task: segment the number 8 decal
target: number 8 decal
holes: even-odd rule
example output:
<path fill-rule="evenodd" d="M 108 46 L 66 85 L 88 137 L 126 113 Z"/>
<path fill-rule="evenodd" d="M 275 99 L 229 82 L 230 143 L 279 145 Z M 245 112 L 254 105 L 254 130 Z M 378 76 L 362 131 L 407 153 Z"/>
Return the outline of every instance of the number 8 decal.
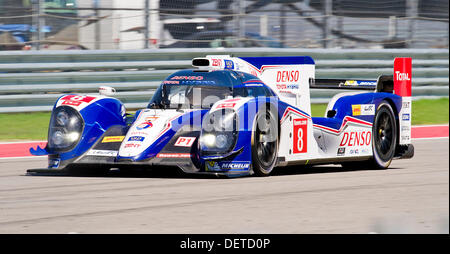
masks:
<path fill-rule="evenodd" d="M 297 149 L 298 151 L 302 151 L 303 149 L 303 130 L 302 128 L 298 128 L 298 132 L 297 136 L 298 138 L 297 145 Z"/>
<path fill-rule="evenodd" d="M 301 153 L 306 153 L 307 151 L 307 126 L 308 120 L 305 118 L 301 119 L 294 119 L 293 124 L 293 131 L 294 135 L 293 140 L 293 152 L 294 154 Z"/>

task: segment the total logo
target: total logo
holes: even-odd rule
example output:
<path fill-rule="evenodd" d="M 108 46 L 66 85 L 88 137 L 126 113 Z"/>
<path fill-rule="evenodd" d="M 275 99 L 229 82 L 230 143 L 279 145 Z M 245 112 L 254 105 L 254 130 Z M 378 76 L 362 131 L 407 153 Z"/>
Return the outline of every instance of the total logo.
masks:
<path fill-rule="evenodd" d="M 409 73 L 402 73 L 399 71 L 395 71 L 396 77 L 397 80 L 402 81 L 409 81 L 411 80 L 409 76 Z"/>
<path fill-rule="evenodd" d="M 139 130 L 141 130 L 153 127 L 153 126 L 152 122 L 147 121 L 142 123 L 138 125 L 137 125 L 136 129 Z"/>

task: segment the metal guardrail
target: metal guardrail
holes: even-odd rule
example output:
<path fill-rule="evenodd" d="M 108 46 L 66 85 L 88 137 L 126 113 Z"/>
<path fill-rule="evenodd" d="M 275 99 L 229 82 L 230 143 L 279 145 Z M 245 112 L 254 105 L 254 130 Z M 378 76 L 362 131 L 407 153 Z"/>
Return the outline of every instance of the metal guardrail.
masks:
<path fill-rule="evenodd" d="M 314 58 L 316 62 L 316 77 L 324 78 L 375 79 L 381 74 L 387 74 L 392 73 L 393 58 L 405 56 L 413 58 L 413 97 L 418 98 L 437 97 L 448 96 L 449 86 L 449 51 L 445 49 L 349 49 L 341 50 L 307 49 L 240 48 L 223 50 L 207 49 L 116 50 L 64 51 L 8 51 L 0 52 L 0 112 L 50 111 L 56 99 L 64 93 L 95 93 L 100 85 L 108 85 L 116 88 L 118 92 L 116 96 L 129 108 L 145 107 L 153 93 L 163 79 L 178 69 L 192 68 L 190 60 L 195 57 L 217 54 L 227 54 L 237 56 L 275 56 L 308 55 Z M 311 95 L 313 102 L 318 103 L 326 102 L 335 94 L 343 91 L 323 90 L 312 90 Z"/>

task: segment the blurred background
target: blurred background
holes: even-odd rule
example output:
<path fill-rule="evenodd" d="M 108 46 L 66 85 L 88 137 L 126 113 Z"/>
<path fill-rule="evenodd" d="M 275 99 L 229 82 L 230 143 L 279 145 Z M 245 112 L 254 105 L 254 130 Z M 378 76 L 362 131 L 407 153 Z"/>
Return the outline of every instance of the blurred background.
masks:
<path fill-rule="evenodd" d="M 226 54 L 243 57 L 248 56 L 280 56 L 307 55 L 315 58 L 317 78 L 376 79 L 380 74 L 392 74 L 393 58 L 398 57 L 413 57 L 413 100 L 445 98 L 448 103 L 449 81 L 449 25 L 448 0 L 198 0 L 0 0 L 0 113 L 50 111 L 58 97 L 66 93 L 97 94 L 99 86 L 105 85 L 114 87 L 118 93 L 114 96 L 121 100 L 129 110 L 145 107 L 162 80 L 177 70 L 191 68 L 191 58 L 216 54 Z M 312 103 L 326 103 L 339 91 L 322 89 L 311 91 Z M 436 120 L 436 115 L 425 114 Z M 443 116 L 448 120 L 448 112 Z"/>
<path fill-rule="evenodd" d="M 231 48 L 254 47 L 289 48 L 369 48 L 373 49 L 394 48 L 449 48 L 449 25 L 448 0 L 248 0 L 243 1 L 231 0 L 36 0 L 0 0 L 0 50 L 101 49 L 189 48 Z"/>

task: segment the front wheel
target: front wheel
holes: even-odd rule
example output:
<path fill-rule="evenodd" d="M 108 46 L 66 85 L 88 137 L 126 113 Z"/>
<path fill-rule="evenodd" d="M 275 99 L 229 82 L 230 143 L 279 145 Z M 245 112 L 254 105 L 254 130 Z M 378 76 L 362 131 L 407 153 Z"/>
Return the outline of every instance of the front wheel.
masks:
<path fill-rule="evenodd" d="M 271 173 L 273 169 L 276 164 L 278 152 L 278 132 L 277 117 L 272 111 L 268 110 L 258 114 L 255 120 L 256 121 L 252 140 L 252 152 L 253 170 L 256 176 L 267 176 Z"/>

